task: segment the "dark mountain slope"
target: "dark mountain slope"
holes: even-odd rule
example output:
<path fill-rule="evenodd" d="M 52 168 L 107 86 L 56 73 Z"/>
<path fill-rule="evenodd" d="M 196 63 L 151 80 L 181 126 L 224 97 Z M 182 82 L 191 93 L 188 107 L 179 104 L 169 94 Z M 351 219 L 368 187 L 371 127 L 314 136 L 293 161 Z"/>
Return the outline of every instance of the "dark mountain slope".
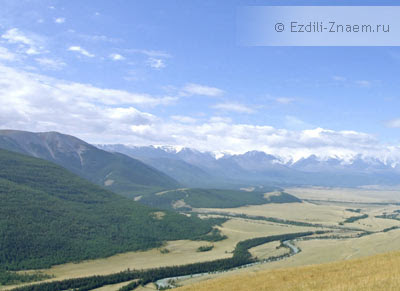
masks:
<path fill-rule="evenodd" d="M 209 171 L 204 167 L 204 164 L 210 163 L 210 157 L 204 160 L 198 160 L 199 165 L 192 164 L 184 160 L 173 151 L 173 149 L 159 148 L 151 146 L 147 147 L 132 147 L 119 144 L 114 145 L 95 145 L 101 149 L 112 152 L 118 152 L 129 156 L 133 158 L 138 159 L 173 178 L 186 187 L 217 188 L 239 188 L 243 184 L 236 180 L 234 181 L 228 178 L 221 177 L 221 174 Z M 189 150 L 183 150 L 189 156 Z"/>
<path fill-rule="evenodd" d="M 189 217 L 165 210 L 161 215 L 154 210 L 92 184 L 60 167 L 47 161 L 0 149 L 0 268 L 20 269 L 48 267 L 54 264 L 108 256 L 121 252 L 139 250 L 160 246 L 164 240 L 194 239 L 211 231 L 213 221 L 205 221 L 195 217 Z"/>
<path fill-rule="evenodd" d="M 0 130 L 0 148 L 13 151 L 48 160 L 57 164 L 92 182 L 105 187 L 115 192 L 129 196 L 136 196 L 144 193 L 155 192 L 165 189 L 171 189 L 176 188 L 180 185 L 176 181 L 165 174 L 147 165 L 140 161 L 119 153 L 112 153 L 101 150 L 75 137 L 54 132 L 37 133 L 9 130 Z"/>

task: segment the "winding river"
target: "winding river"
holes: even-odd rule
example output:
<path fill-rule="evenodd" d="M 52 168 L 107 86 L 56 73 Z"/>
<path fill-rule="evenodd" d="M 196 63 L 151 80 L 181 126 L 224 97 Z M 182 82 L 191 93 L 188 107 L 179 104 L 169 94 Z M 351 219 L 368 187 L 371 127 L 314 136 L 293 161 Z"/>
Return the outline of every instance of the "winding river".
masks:
<path fill-rule="evenodd" d="M 164 278 L 156 281 L 155 283 L 158 289 L 165 288 L 173 288 L 177 287 L 176 285 L 176 281 L 181 280 L 198 277 L 211 274 L 215 274 L 227 272 L 234 270 L 251 267 L 252 266 L 280 260 L 285 259 L 298 253 L 302 250 L 295 245 L 292 240 L 282 241 L 282 245 L 290 249 L 290 252 L 280 256 L 272 257 L 247 264 L 227 270 L 209 273 L 210 272 L 194 274 L 182 276 Z"/>

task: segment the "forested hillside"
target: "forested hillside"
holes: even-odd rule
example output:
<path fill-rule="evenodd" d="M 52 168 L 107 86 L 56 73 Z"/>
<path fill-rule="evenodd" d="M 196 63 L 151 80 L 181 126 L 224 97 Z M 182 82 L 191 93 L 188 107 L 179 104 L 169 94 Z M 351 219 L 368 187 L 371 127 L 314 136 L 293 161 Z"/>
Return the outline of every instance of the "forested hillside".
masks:
<path fill-rule="evenodd" d="M 179 189 L 160 192 L 143 196 L 139 201 L 144 204 L 154 207 L 157 207 L 167 209 L 179 209 L 202 208 L 227 208 L 238 207 L 248 205 L 257 205 L 271 203 L 284 203 L 301 202 L 301 200 L 294 196 L 283 192 L 274 192 L 269 195 L 264 192 L 251 192 L 238 190 L 212 189 L 187 188 L 185 189 Z M 275 188 L 271 188 L 270 192 Z"/>
<path fill-rule="evenodd" d="M 58 166 L 49 162 L 0 149 L 0 268 L 20 269 L 48 267 L 54 264 L 108 256 L 121 252 L 139 250 L 160 246 L 164 240 L 195 239 L 211 231 L 214 220 L 202 220 L 196 217 L 190 217 L 167 211 L 160 212 L 142 205 L 94 185 Z"/>
<path fill-rule="evenodd" d="M 179 183 L 165 174 L 149 166 L 138 160 L 119 153 L 112 153 L 101 150 L 75 137 L 54 132 L 36 133 L 12 130 L 0 130 L 0 148 L 21 153 L 53 162 L 96 184 L 100 185 L 112 191 L 126 196 L 131 197 L 145 193 L 150 193 L 160 191 L 164 189 L 171 189 L 179 187 Z"/>

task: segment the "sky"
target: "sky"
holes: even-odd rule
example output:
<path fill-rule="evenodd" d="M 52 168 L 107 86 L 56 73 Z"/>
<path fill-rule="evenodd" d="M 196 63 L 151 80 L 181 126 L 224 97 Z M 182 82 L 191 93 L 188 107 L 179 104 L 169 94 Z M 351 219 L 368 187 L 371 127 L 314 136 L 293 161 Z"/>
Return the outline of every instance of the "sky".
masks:
<path fill-rule="evenodd" d="M 251 150 L 259 150 L 286 158 L 296 159 L 313 154 L 323 157 L 336 156 L 348 159 L 358 154 L 376 157 L 385 160 L 400 160 L 400 47 L 258 47 L 242 46 L 238 43 L 236 30 L 237 8 L 249 5 L 396 5 L 394 1 L 216 1 L 126 0 L 106 1 L 0 0 L 0 128 L 33 131 L 56 131 L 73 135 L 95 144 L 166 145 L 191 147 L 203 151 L 241 153 Z"/>

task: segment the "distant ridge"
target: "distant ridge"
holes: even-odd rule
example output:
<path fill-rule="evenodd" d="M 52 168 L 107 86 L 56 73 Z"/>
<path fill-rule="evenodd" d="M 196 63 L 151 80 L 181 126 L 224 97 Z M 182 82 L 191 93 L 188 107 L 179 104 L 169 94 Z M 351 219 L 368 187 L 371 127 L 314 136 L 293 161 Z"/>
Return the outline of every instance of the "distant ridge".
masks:
<path fill-rule="evenodd" d="M 55 132 L 51 132 L 35 133 L 23 131 L 9 130 L 0 130 L 0 148 L 44 159 L 55 163 L 92 182 L 118 193 L 131 197 L 142 194 L 156 192 L 165 189 L 171 189 L 179 187 L 179 183 L 175 180 L 158 170 L 136 159 L 132 158 L 120 153 L 111 153 L 97 148 L 75 137 Z"/>
<path fill-rule="evenodd" d="M 241 154 L 231 154 L 217 155 L 211 152 L 202 152 L 189 148 L 161 146 L 128 146 L 120 145 L 98 145 L 104 150 L 123 153 L 146 162 L 159 170 L 169 174 L 186 187 L 231 188 L 239 189 L 238 185 L 248 185 L 257 186 L 261 185 L 290 186 L 307 186 L 311 185 L 322 186 L 335 186 L 354 187 L 368 185 L 400 185 L 400 165 L 389 161 L 383 161 L 377 158 L 356 155 L 350 159 L 345 160 L 338 157 L 323 158 L 312 155 L 306 158 L 302 158 L 296 161 L 291 160 L 285 161 L 278 157 L 261 151 L 251 151 Z"/>

